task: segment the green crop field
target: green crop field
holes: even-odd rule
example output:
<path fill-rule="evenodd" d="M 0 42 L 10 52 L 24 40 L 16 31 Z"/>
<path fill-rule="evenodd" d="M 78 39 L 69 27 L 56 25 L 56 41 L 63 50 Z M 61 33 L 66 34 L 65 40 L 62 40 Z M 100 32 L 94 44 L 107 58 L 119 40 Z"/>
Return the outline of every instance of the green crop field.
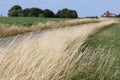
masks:
<path fill-rule="evenodd" d="M 119 74 L 120 70 L 120 24 L 112 24 L 112 25 L 106 28 L 99 30 L 97 33 L 90 37 L 90 38 L 87 42 L 87 44 L 91 47 L 95 49 L 96 48 L 99 46 L 103 48 L 107 51 L 109 50 L 107 49 L 111 49 L 112 53 L 113 51 L 115 56 L 116 55 L 117 56 L 115 62 L 116 65 L 111 69 L 114 69 L 119 70 L 115 73 L 119 75 L 119 76 L 115 76 L 115 79 L 111 79 L 114 80 L 120 80 L 120 73 Z"/>
<path fill-rule="evenodd" d="M 0 17 L 0 24 L 7 25 L 12 25 L 25 26 L 32 26 L 30 25 L 34 24 L 41 22 L 44 23 L 48 21 L 57 22 L 59 21 L 70 20 L 70 18 L 47 18 L 33 17 Z"/>

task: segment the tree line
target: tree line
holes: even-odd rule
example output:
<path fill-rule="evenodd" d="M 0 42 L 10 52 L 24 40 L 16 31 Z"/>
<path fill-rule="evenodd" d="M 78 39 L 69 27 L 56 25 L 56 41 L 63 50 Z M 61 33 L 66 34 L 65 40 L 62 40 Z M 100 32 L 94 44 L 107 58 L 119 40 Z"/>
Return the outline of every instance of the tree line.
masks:
<path fill-rule="evenodd" d="M 120 17 L 120 14 L 118 14 L 117 17 Z"/>
<path fill-rule="evenodd" d="M 77 11 L 73 10 L 68 10 L 70 9 L 65 8 L 61 10 L 57 10 L 59 11 L 55 14 L 52 10 L 48 9 L 43 10 L 39 8 L 34 8 L 36 7 L 30 8 L 22 9 L 22 7 L 18 5 L 14 5 L 13 8 L 12 6 L 8 12 L 8 16 L 11 17 L 38 17 L 53 18 L 78 18 L 78 16 Z"/>

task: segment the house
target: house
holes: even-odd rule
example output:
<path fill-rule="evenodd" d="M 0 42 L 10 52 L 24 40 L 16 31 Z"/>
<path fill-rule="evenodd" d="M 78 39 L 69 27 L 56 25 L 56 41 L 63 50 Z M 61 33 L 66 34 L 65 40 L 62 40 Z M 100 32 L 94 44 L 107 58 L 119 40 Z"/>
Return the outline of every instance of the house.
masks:
<path fill-rule="evenodd" d="M 115 17 L 118 16 L 114 13 L 112 13 L 108 11 L 107 11 L 101 16 L 104 17 Z"/>

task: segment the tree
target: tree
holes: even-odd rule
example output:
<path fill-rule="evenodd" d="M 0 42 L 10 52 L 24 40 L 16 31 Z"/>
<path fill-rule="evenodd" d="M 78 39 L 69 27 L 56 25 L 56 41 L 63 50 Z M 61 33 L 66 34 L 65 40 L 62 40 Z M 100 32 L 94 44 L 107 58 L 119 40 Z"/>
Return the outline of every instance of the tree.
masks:
<path fill-rule="evenodd" d="M 58 11 L 55 16 L 55 17 L 60 18 L 78 18 L 77 12 L 74 10 L 70 10 L 66 8 L 65 8 L 61 10 L 58 10 Z"/>
<path fill-rule="evenodd" d="M 23 10 L 23 15 L 24 17 L 28 17 L 28 15 L 30 11 L 30 10 L 31 9 L 27 8 Z"/>
<path fill-rule="evenodd" d="M 18 17 L 23 15 L 22 11 L 22 7 L 18 5 L 14 5 L 13 8 L 12 6 L 8 13 L 8 16 L 13 17 Z"/>
<path fill-rule="evenodd" d="M 43 12 L 43 16 L 46 17 L 54 18 L 52 17 L 54 17 L 54 13 L 50 10 L 49 9 L 45 9 Z"/>
<path fill-rule="evenodd" d="M 74 10 L 69 10 L 69 14 L 70 18 L 78 18 L 77 12 Z"/>
<path fill-rule="evenodd" d="M 27 8 L 23 10 L 23 13 L 25 17 L 39 17 L 40 14 L 44 12 L 40 9 L 38 8 Z"/>
<path fill-rule="evenodd" d="M 61 10 L 59 10 L 55 15 L 54 12 L 51 10 L 47 9 L 43 10 L 38 8 L 32 7 L 34 8 L 27 8 L 22 10 L 22 7 L 18 5 L 15 5 L 12 7 L 11 8 L 8 12 L 8 16 L 13 17 L 44 17 L 49 18 L 47 17 L 51 18 L 55 17 L 60 18 L 78 18 L 77 12 L 74 10 L 70 10 L 66 8 L 65 8 Z"/>
<path fill-rule="evenodd" d="M 118 14 L 117 17 L 120 17 L 120 14 Z"/>

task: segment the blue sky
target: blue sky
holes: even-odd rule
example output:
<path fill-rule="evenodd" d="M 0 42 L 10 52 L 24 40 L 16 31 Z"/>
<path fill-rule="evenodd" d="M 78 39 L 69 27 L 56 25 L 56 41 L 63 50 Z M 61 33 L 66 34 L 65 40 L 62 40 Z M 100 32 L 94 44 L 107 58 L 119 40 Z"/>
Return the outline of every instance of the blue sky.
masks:
<path fill-rule="evenodd" d="M 37 7 L 43 9 L 50 9 L 56 13 L 59 9 L 67 8 L 69 9 L 73 9 L 77 11 L 79 16 L 79 17 L 92 16 L 101 16 L 102 13 L 108 10 L 111 12 L 113 12 L 117 14 L 119 14 L 120 12 L 120 0 L 1 0 L 0 3 L 0 14 L 4 15 L 2 16 L 7 16 L 8 11 L 12 6 L 16 5 L 20 5 L 23 9 L 26 8 Z"/>

